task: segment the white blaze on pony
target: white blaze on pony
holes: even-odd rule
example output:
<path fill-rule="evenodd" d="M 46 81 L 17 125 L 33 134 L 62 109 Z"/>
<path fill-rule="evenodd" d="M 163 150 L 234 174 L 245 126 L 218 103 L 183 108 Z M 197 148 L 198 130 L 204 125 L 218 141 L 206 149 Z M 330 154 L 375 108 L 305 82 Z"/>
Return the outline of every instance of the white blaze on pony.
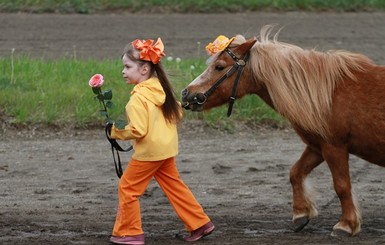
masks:
<path fill-rule="evenodd" d="M 349 171 L 349 154 L 353 154 L 371 163 L 385 167 L 385 101 L 383 97 L 385 93 L 385 67 L 377 65 L 364 55 L 341 50 L 322 52 L 314 50 L 306 50 L 294 45 L 277 41 L 278 32 L 270 39 L 273 26 L 266 26 L 261 29 L 259 38 L 247 40 L 239 34 L 233 40 L 218 48 L 206 70 L 182 91 L 182 100 L 184 108 L 196 111 L 206 110 L 232 100 L 249 94 L 257 94 L 270 106 L 286 118 L 306 145 L 301 157 L 291 168 L 290 177 L 293 193 L 293 219 L 296 231 L 300 230 L 318 213 L 311 197 L 306 190 L 306 178 L 313 169 L 325 161 L 331 171 L 334 187 L 340 201 L 342 212 L 339 222 L 333 227 L 333 234 L 342 233 L 352 235 L 359 234 L 361 227 L 361 217 L 358 206 L 352 193 Z M 239 70 L 240 66 L 244 71 L 228 74 L 230 70 Z"/>

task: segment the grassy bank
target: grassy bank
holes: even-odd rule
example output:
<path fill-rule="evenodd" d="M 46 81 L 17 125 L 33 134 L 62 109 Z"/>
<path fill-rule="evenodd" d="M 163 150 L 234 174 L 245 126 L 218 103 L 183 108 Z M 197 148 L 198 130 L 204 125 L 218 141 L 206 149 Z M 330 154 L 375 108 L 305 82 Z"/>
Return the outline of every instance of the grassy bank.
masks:
<path fill-rule="evenodd" d="M 83 13 L 108 12 L 124 11 L 129 12 L 151 12 L 155 13 L 164 12 L 177 12 L 181 13 L 194 12 L 208 13 L 221 12 L 257 11 L 266 10 L 286 11 L 291 10 L 320 11 L 326 10 L 349 11 L 361 11 L 365 10 L 370 11 L 378 10 L 382 11 L 385 10 L 385 0 L 288 0 L 211 0 L 213 1 L 199 0 L 182 1 L 178 0 L 149 0 L 145 1 L 137 0 L 112 0 L 108 1 L 100 0 L 27 0 L 2 0 L 0 3 L 0 11 L 5 12 L 18 12 L 43 13 Z"/>
<path fill-rule="evenodd" d="M 105 60 L 101 61 L 91 60 L 84 61 L 69 59 L 48 60 L 40 59 L 34 59 L 24 56 L 14 57 L 11 53 L 10 57 L 0 59 L 0 117 L 2 113 L 9 117 L 9 123 L 26 125 L 31 124 L 40 124 L 77 127 L 84 127 L 103 123 L 104 119 L 99 113 L 101 107 L 88 84 L 89 78 L 96 73 L 104 74 L 105 82 L 103 89 L 112 89 L 113 93 L 112 101 L 116 106 L 109 112 L 114 119 L 124 118 L 124 107 L 129 98 L 132 86 L 127 86 L 121 77 L 121 60 Z M 214 109 L 206 113 L 186 112 L 186 119 L 202 119 L 215 126 L 231 129 L 233 122 L 237 120 L 260 122 L 268 121 L 277 124 L 283 124 L 282 119 L 256 96 L 248 96 L 243 99 L 236 101 L 233 114 L 229 120 L 226 116 L 226 106 Z M 178 96 L 183 88 L 205 69 L 204 60 L 180 60 L 176 59 L 170 60 L 163 61 Z"/>

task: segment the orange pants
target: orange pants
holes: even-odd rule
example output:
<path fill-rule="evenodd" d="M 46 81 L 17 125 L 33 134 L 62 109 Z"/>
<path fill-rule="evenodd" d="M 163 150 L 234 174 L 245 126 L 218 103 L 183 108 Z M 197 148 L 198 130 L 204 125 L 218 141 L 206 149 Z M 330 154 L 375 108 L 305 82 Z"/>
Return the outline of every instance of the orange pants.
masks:
<path fill-rule="evenodd" d="M 177 214 L 184 224 L 188 231 L 192 231 L 197 229 L 211 220 L 208 217 L 204 212 L 201 206 L 197 201 L 192 193 L 182 180 L 176 167 L 175 157 L 159 161 L 145 162 L 132 159 L 120 179 L 118 192 L 119 200 L 119 206 L 112 236 L 129 236 L 143 234 L 140 210 L 139 198 L 145 191 L 153 176 L 154 177 L 166 195 Z"/>

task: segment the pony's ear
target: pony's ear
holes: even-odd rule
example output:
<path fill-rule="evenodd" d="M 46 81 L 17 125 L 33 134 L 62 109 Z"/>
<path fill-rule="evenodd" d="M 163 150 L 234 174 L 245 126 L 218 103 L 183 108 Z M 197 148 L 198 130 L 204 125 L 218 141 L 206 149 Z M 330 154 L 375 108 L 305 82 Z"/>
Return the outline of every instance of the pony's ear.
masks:
<path fill-rule="evenodd" d="M 242 54 L 244 54 L 248 52 L 253 46 L 256 43 L 257 39 L 255 38 L 253 38 L 246 41 L 246 42 L 240 45 L 236 48 L 236 52 Z"/>

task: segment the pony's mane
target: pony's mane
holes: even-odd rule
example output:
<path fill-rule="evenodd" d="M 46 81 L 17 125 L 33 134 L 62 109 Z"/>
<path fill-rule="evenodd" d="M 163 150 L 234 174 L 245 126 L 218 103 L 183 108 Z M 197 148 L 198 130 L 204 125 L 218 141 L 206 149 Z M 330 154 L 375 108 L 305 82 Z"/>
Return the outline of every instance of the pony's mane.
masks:
<path fill-rule="evenodd" d="M 290 122 L 300 126 L 309 132 L 315 133 L 326 138 L 329 134 L 329 130 L 327 122 L 330 118 L 332 101 L 333 94 L 335 89 L 344 78 L 356 81 L 355 71 L 360 71 L 373 63 L 370 59 L 362 55 L 342 50 L 333 50 L 326 52 L 321 52 L 313 50 L 305 50 L 297 46 L 290 44 L 277 41 L 279 30 L 274 36 L 272 40 L 268 39 L 274 27 L 270 25 L 262 28 L 259 39 L 251 50 L 250 62 L 254 75 L 258 81 L 263 82 L 267 88 L 275 109 L 290 121 Z M 243 43 L 245 40 L 243 36 L 237 35 L 233 44 Z"/>

